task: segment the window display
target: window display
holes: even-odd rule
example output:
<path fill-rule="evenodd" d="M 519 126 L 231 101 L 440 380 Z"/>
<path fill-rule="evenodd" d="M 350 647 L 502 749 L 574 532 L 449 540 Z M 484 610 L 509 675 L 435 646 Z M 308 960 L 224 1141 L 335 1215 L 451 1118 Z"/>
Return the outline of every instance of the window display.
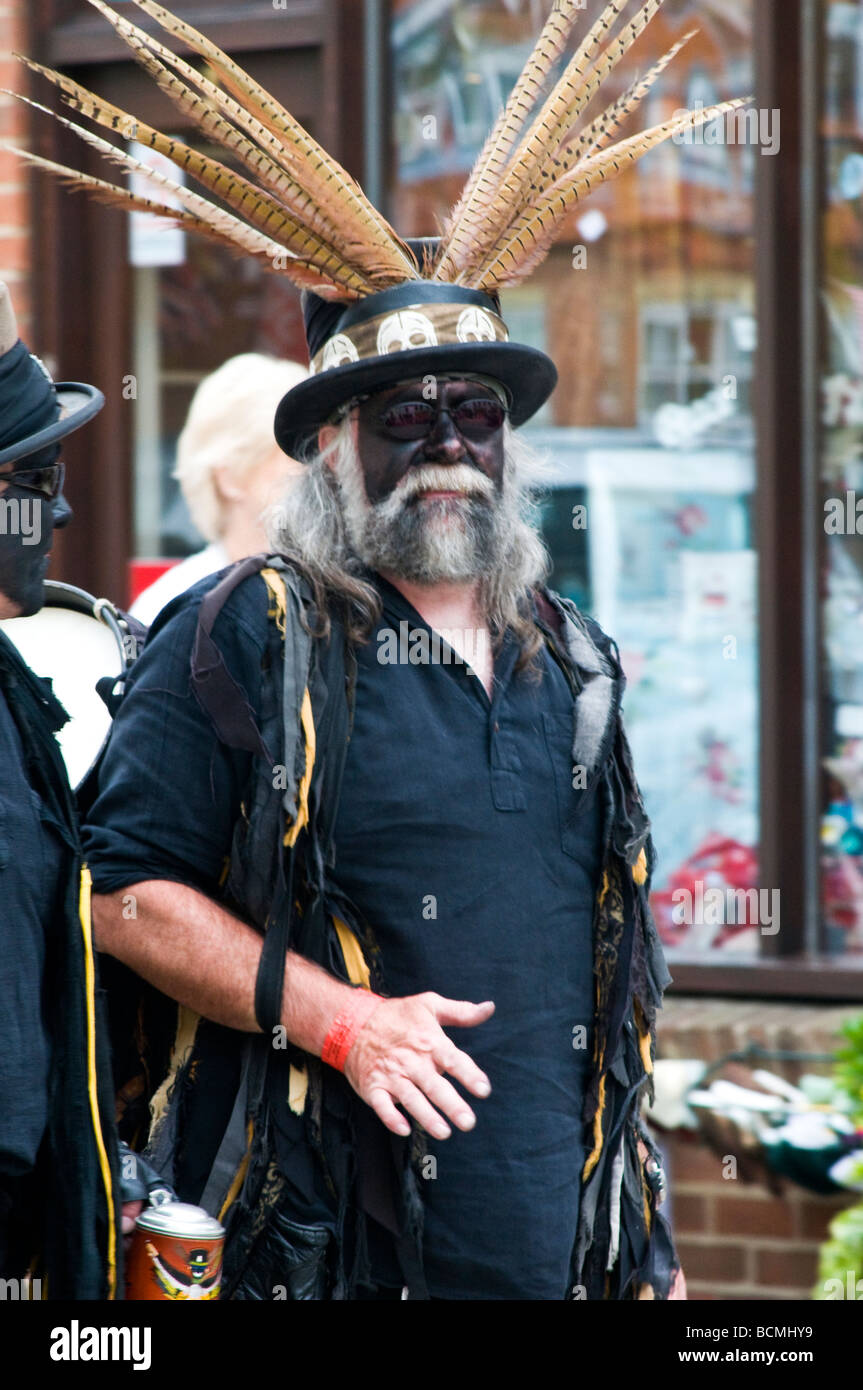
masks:
<path fill-rule="evenodd" d="M 825 191 L 821 301 L 823 314 L 821 400 L 821 499 L 823 507 L 822 633 L 824 693 L 822 763 L 824 775 L 821 830 L 824 949 L 830 952 L 863 952 L 863 504 L 863 432 L 863 221 L 860 198 L 863 187 L 863 6 L 835 0 L 824 7 L 826 80 L 822 130 Z"/>

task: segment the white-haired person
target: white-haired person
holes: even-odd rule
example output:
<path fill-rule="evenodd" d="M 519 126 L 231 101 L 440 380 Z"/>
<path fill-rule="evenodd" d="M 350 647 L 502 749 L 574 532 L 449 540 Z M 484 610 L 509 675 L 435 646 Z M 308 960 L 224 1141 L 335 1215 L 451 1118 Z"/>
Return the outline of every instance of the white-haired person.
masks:
<path fill-rule="evenodd" d="M 257 353 L 243 353 L 228 360 L 198 384 L 178 443 L 175 473 L 194 525 L 208 544 L 169 569 L 137 596 L 130 612 L 148 626 L 172 599 L 205 577 L 242 558 L 268 549 L 261 515 L 279 499 L 289 478 L 300 473 L 300 465 L 280 451 L 273 435 L 275 408 L 286 392 L 308 376 L 307 369 L 298 363 Z"/>

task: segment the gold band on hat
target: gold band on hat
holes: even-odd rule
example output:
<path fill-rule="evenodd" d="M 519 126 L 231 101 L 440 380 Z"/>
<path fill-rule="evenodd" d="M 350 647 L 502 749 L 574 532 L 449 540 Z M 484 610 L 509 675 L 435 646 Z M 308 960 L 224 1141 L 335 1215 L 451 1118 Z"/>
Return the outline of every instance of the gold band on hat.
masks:
<path fill-rule="evenodd" d="M 310 374 L 315 375 L 352 363 L 386 356 L 393 352 L 426 349 L 434 346 L 489 342 L 508 342 L 509 336 L 505 323 L 493 310 L 464 302 L 446 303 L 432 301 L 405 304 L 397 310 L 369 318 L 333 335 L 313 357 L 310 366 Z"/>

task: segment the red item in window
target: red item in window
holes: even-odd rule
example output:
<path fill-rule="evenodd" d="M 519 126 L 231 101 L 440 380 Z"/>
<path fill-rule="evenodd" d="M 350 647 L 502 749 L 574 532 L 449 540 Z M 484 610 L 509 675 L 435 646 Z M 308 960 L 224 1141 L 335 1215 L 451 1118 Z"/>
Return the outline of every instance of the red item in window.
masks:
<path fill-rule="evenodd" d="M 133 604 L 139 595 L 169 569 L 179 563 L 179 559 L 134 559 L 129 561 L 128 574 L 129 604 Z"/>

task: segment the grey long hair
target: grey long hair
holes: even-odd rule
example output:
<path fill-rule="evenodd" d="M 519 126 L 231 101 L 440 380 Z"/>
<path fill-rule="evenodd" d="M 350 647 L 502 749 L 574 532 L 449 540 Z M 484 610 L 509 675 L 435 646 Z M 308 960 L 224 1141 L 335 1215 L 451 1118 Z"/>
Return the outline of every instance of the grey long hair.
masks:
<path fill-rule="evenodd" d="M 291 486 L 282 501 L 269 509 L 266 518 L 269 543 L 304 572 L 312 587 L 321 635 L 329 634 L 328 606 L 336 603 L 351 641 L 367 641 L 380 617 L 381 603 L 377 590 L 362 577 L 366 572 L 349 539 L 339 481 L 356 475 L 358 462 L 351 421 L 347 418 L 342 420 L 332 441 L 322 450 L 309 453 L 302 478 Z M 480 602 L 496 645 L 509 628 L 521 646 L 520 667 L 527 666 L 543 642 L 531 615 L 530 592 L 546 578 L 551 565 L 537 525 L 534 489 L 541 483 L 544 467 L 537 453 L 514 432 L 507 422 L 504 427 L 504 475 L 501 499 L 501 543 L 496 561 L 480 579 Z"/>

